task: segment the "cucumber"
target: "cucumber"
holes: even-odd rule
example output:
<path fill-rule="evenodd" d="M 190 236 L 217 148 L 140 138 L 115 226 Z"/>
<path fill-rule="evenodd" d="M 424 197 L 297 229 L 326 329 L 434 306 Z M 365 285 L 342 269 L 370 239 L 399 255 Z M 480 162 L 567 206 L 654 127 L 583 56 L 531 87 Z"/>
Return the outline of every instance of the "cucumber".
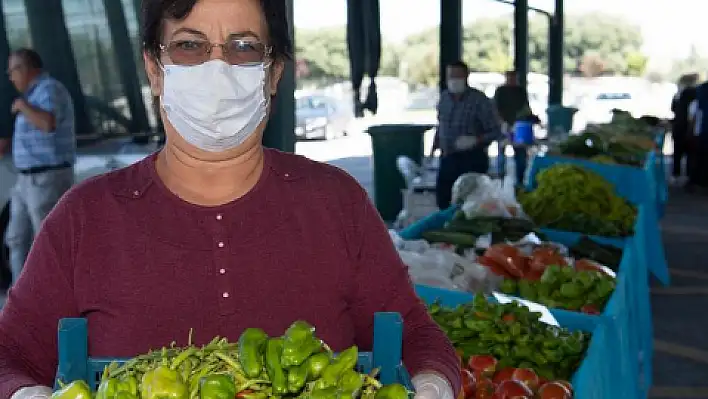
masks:
<path fill-rule="evenodd" d="M 477 237 L 465 233 L 442 230 L 435 230 L 423 233 L 422 236 L 425 240 L 431 243 L 443 243 L 465 247 L 474 247 L 477 241 Z"/>

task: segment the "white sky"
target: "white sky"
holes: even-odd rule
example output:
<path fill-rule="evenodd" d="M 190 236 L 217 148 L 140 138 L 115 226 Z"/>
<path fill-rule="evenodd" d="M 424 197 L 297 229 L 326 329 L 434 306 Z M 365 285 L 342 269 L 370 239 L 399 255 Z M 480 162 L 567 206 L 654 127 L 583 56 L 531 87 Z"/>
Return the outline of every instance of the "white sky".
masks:
<path fill-rule="evenodd" d="M 703 36 L 708 15 L 708 0 L 565 0 L 566 14 L 599 11 L 620 15 L 641 26 L 645 43 L 645 52 L 651 57 L 653 62 L 686 56 L 694 43 L 702 54 L 708 55 L 708 35 Z M 387 40 L 397 41 L 411 33 L 430 27 L 439 25 L 439 0 L 380 0 L 382 33 Z M 346 0 L 295 0 L 295 26 L 301 28 L 314 28 L 346 24 Z M 477 18 L 494 16 L 512 12 L 511 6 L 488 0 L 464 0 L 463 22 L 471 22 Z M 529 0 L 530 5 L 552 11 L 554 0 Z"/>

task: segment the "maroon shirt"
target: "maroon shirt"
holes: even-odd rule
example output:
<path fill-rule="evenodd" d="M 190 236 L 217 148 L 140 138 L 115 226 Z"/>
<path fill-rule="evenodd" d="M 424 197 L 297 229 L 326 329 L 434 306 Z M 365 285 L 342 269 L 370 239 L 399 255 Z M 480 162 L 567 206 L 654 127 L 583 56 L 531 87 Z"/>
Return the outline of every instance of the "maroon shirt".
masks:
<path fill-rule="evenodd" d="M 337 168 L 273 150 L 266 150 L 264 172 L 255 187 L 244 197 L 219 207 L 203 207 L 185 202 L 168 190 L 155 172 L 155 154 L 130 167 L 91 179 L 73 188 L 50 213 L 36 239 L 25 268 L 0 315 L 0 397 L 7 398 L 20 387 L 39 384 L 52 386 L 57 364 L 57 322 L 62 317 L 84 317 L 88 319 L 90 356 L 130 357 L 173 342 L 184 345 L 192 327 L 196 344 L 203 344 L 218 335 L 235 341 L 245 327 L 262 327 L 271 335 L 282 334 L 292 321 L 302 318 L 316 326 L 318 335 L 337 351 L 356 343 L 364 350 L 371 349 L 374 312 L 397 311 L 405 318 L 403 360 L 412 375 L 424 369 L 440 372 L 450 380 L 456 393 L 459 389 L 459 364 L 451 344 L 429 316 L 414 292 L 406 269 L 391 242 L 387 230 L 363 189 L 348 175 Z"/>

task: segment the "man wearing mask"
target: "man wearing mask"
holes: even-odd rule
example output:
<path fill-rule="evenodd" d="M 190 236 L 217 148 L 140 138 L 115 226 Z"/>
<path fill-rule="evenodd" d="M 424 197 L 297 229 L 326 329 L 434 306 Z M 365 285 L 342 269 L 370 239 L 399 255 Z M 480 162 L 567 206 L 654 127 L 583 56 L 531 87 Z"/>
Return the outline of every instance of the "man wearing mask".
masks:
<path fill-rule="evenodd" d="M 503 124 L 503 132 L 511 137 L 513 132 L 514 126 L 517 121 L 527 121 L 530 117 L 532 122 L 537 122 L 537 118 L 534 118 L 531 112 L 527 90 L 518 83 L 518 77 L 516 71 L 508 71 L 506 74 L 506 83 L 497 88 L 494 97 L 494 101 L 498 112 Z M 514 144 L 514 154 L 517 184 L 522 184 L 527 164 L 527 147 L 520 144 Z"/>
<path fill-rule="evenodd" d="M 61 197 L 73 184 L 73 164 L 75 160 L 75 150 L 74 113 L 71 97 L 63 85 L 43 71 L 43 63 L 38 53 L 30 49 L 19 49 L 12 53 L 8 62 L 8 72 L 10 80 L 21 95 L 12 105 L 12 112 L 16 116 L 14 133 L 12 138 L 13 160 L 18 173 L 17 182 L 12 191 L 10 206 L 10 218 L 5 237 L 10 253 L 10 265 L 15 283 L 19 277 L 33 241 L 44 219 L 53 208 Z"/>
<path fill-rule="evenodd" d="M 698 82 L 698 74 L 691 74 L 689 75 L 683 75 L 678 82 L 678 91 L 672 100 L 671 107 L 674 117 L 672 121 L 673 157 L 672 175 L 671 184 L 676 184 L 681 176 L 683 159 L 686 158 L 687 170 L 689 175 L 692 168 L 693 157 L 690 150 L 693 133 L 690 128 L 689 107 L 692 102 L 696 99 L 696 89 L 695 87 Z"/>
<path fill-rule="evenodd" d="M 438 125 L 432 151 L 433 155 L 437 149 L 442 150 L 436 188 L 438 208 L 445 209 L 450 206 L 452 186 L 458 177 L 468 172 L 487 173 L 489 167 L 488 146 L 502 134 L 493 103 L 483 92 L 468 86 L 467 81 L 469 69 L 465 62 L 460 61 L 447 65 L 447 89 L 442 92 L 438 108 Z"/>

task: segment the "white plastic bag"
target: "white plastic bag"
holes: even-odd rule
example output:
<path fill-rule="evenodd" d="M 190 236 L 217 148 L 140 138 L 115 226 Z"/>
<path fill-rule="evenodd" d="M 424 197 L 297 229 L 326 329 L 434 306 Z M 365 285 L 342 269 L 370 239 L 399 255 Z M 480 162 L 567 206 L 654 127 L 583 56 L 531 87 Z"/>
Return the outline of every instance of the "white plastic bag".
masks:
<path fill-rule="evenodd" d="M 492 216 L 509 218 L 514 217 L 525 217 L 520 204 L 516 200 L 513 186 L 509 185 L 503 185 L 501 181 L 497 181 L 489 179 L 478 185 L 475 191 L 466 197 L 462 209 L 468 219 L 480 216 Z"/>
<path fill-rule="evenodd" d="M 453 204 L 462 204 L 470 196 L 491 182 L 491 180 L 487 175 L 476 173 L 465 173 L 458 178 L 453 185 L 451 195 L 451 200 Z"/>

